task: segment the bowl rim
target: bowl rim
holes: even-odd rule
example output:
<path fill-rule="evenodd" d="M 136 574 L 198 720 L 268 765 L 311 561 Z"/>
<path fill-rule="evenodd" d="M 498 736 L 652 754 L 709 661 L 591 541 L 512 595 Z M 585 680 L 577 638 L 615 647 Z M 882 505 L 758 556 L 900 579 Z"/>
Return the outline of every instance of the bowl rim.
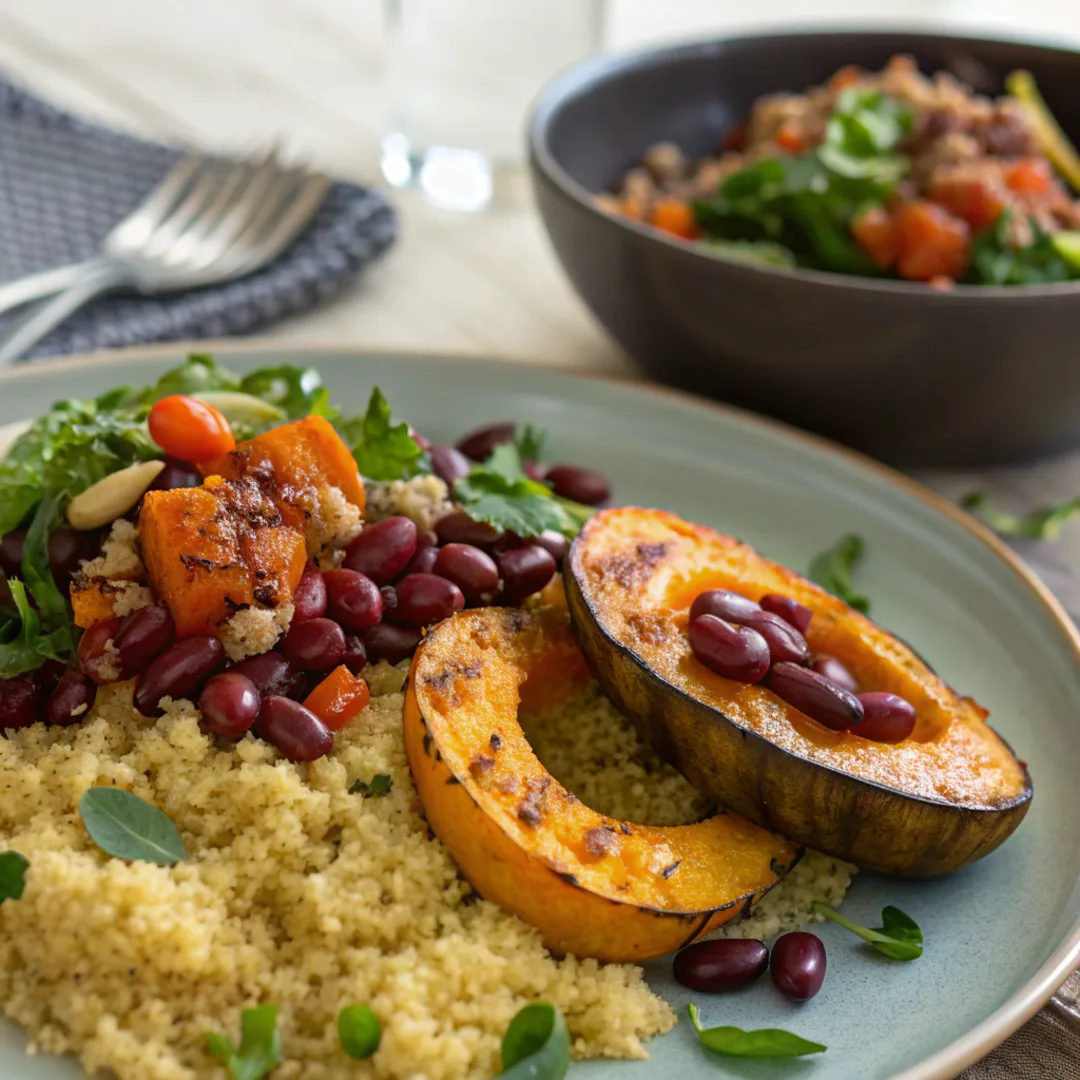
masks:
<path fill-rule="evenodd" d="M 613 50 L 595 54 L 564 69 L 542 87 L 532 103 L 526 125 L 526 138 L 530 166 L 587 214 L 671 250 L 674 256 L 732 268 L 773 280 L 794 280 L 811 287 L 846 289 L 901 298 L 925 298 L 938 303 L 961 299 L 970 302 L 980 297 L 1001 300 L 1073 298 L 1080 293 L 1080 279 L 1066 282 L 1013 285 L 984 285 L 956 284 L 943 290 L 920 282 L 842 274 L 806 268 L 787 269 L 718 259 L 692 244 L 674 238 L 645 224 L 601 210 L 595 204 L 593 194 L 561 165 L 547 143 L 550 125 L 567 104 L 628 73 L 667 66 L 683 58 L 719 57 L 725 48 L 734 44 L 798 43 L 804 41 L 876 38 L 886 43 L 893 38 L 898 51 L 917 48 L 920 43 L 954 43 L 973 47 L 1006 45 L 1028 52 L 1073 59 L 1080 75 L 1080 50 L 1012 37 L 975 36 L 957 32 L 938 33 L 924 28 L 907 30 L 901 26 L 851 27 L 840 24 L 835 29 L 821 26 L 777 32 L 750 31 L 660 45 Z"/>

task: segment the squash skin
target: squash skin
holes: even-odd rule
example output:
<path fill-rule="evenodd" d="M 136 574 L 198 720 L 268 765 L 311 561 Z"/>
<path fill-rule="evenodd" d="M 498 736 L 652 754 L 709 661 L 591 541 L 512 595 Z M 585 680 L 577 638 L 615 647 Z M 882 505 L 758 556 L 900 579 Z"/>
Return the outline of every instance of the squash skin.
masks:
<path fill-rule="evenodd" d="M 536 706 L 569 691 L 587 677 L 587 669 L 570 633 L 565 612 L 481 609 L 458 614 L 435 627 L 414 655 L 406 695 L 404 730 L 408 761 L 430 825 L 477 892 L 537 926 L 550 950 L 614 962 L 637 962 L 667 954 L 742 913 L 789 870 L 802 854 L 797 845 L 763 832 L 734 815 L 721 813 L 695 825 L 662 828 L 632 825 L 592 812 L 548 774 L 532 753 L 516 719 L 519 697 Z M 586 846 L 601 839 L 606 850 Z"/>
<path fill-rule="evenodd" d="M 952 692 L 904 644 L 806 579 L 757 555 L 743 544 L 660 511 L 621 508 L 599 512 L 587 523 L 570 550 L 564 572 L 570 615 L 580 644 L 605 692 L 667 759 L 700 790 L 758 824 L 810 846 L 880 872 L 920 877 L 947 873 L 990 853 L 1017 828 L 1029 808 L 1032 791 L 1026 769 L 985 722 L 986 710 Z M 913 737 L 894 747 L 828 731 L 759 686 L 741 687 L 707 671 L 692 658 L 685 637 L 687 609 L 697 591 L 728 586 L 757 600 L 767 592 L 784 592 L 816 612 L 807 633 L 812 648 L 837 653 L 869 689 L 889 689 L 914 700 L 921 715 Z M 963 780 L 945 795 L 931 791 L 928 777 L 903 775 L 903 768 L 932 758 L 938 768 L 953 769 Z M 982 779 L 961 763 L 948 765 L 948 750 L 985 755 L 995 767 Z"/>

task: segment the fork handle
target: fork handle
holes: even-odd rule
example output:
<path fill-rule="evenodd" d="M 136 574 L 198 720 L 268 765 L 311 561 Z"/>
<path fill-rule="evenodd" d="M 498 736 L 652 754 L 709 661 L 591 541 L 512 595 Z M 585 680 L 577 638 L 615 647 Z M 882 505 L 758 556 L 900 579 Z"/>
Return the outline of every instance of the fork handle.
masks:
<path fill-rule="evenodd" d="M 23 277 L 0 286 L 0 315 L 29 302 L 46 297 L 68 287 L 77 280 L 89 269 L 104 261 L 98 257 L 84 262 L 55 268 Z"/>
<path fill-rule="evenodd" d="M 37 306 L 4 337 L 0 341 L 0 369 L 7 367 L 31 349 L 47 334 L 90 300 L 131 281 L 130 271 L 115 263 L 92 263 L 80 267 L 80 273 L 68 287 Z"/>

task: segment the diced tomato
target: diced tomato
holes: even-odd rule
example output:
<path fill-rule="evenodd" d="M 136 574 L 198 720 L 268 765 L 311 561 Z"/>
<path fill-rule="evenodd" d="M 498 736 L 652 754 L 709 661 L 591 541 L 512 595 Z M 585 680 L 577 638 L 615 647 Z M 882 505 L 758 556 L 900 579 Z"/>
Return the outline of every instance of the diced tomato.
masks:
<path fill-rule="evenodd" d="M 848 88 L 858 82 L 862 75 L 862 71 L 858 66 L 849 64 L 839 69 L 828 81 L 828 87 L 833 90 L 838 91 Z"/>
<path fill-rule="evenodd" d="M 1023 159 L 1005 169 L 1004 181 L 1010 190 L 1018 194 L 1042 196 L 1049 192 L 1053 179 L 1051 167 L 1048 162 L 1037 159 Z"/>
<path fill-rule="evenodd" d="M 732 126 L 725 134 L 721 140 L 719 148 L 721 152 L 728 152 L 741 151 L 745 145 L 747 134 L 747 125 L 744 123 L 739 123 Z"/>
<path fill-rule="evenodd" d="M 792 122 L 786 121 L 780 127 L 776 133 L 775 140 L 780 147 L 787 152 L 794 155 L 802 154 L 806 148 L 806 143 L 802 134 Z"/>
<path fill-rule="evenodd" d="M 897 269 L 901 276 L 910 280 L 925 281 L 943 277 L 955 280 L 961 276 L 966 268 L 970 251 L 970 231 L 966 222 L 950 214 L 941 206 L 931 202 L 919 200 L 905 204 L 896 213 L 894 220 L 899 246 Z"/>
<path fill-rule="evenodd" d="M 898 239 L 892 216 L 883 207 L 872 207 L 862 212 L 852 221 L 851 228 L 854 238 L 866 255 L 879 267 L 887 270 L 895 264 L 898 256 Z"/>
<path fill-rule="evenodd" d="M 170 395 L 155 403 L 148 414 L 148 425 L 150 436 L 169 456 L 198 464 L 216 459 L 235 449 L 235 438 L 228 420 L 220 411 L 208 404 L 186 395 Z"/>
<path fill-rule="evenodd" d="M 370 692 L 365 680 L 353 675 L 345 665 L 341 665 L 328 674 L 305 698 L 303 705 L 321 719 L 330 731 L 338 731 L 352 721 L 370 703 Z"/>
<path fill-rule="evenodd" d="M 693 211 L 687 203 L 674 199 L 664 199 L 657 202 L 653 210 L 651 222 L 653 226 L 682 239 L 695 239 L 700 233 Z"/>
<path fill-rule="evenodd" d="M 963 220 L 977 233 L 995 223 L 1007 206 L 1007 196 L 990 181 L 979 178 L 958 178 L 939 181 L 933 188 L 931 195 L 932 200 L 945 208 L 950 214 Z"/>

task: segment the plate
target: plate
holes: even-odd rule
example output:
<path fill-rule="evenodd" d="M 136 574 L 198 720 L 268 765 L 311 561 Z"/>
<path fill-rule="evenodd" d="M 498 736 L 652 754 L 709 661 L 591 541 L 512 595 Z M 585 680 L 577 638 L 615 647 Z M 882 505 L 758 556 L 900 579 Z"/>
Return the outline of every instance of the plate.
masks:
<path fill-rule="evenodd" d="M 1038 1009 L 1076 964 L 1080 948 L 1080 805 L 1075 796 L 1075 762 L 1080 759 L 1080 638 L 1058 605 L 1006 549 L 967 517 L 903 477 L 783 426 L 670 392 L 467 358 L 275 347 L 233 342 L 211 349 L 237 370 L 289 361 L 318 366 L 339 405 L 361 411 L 373 384 L 381 386 L 395 409 L 436 442 L 495 419 L 529 421 L 546 429 L 555 455 L 592 464 L 612 477 L 619 501 L 666 508 L 738 537 L 783 563 L 805 570 L 810 556 L 850 530 L 865 536 L 867 552 L 858 583 L 873 600 L 874 617 L 929 657 L 945 681 L 989 707 L 994 725 L 1029 764 L 1036 788 L 1032 809 L 1016 835 L 989 858 L 944 879 L 917 881 L 858 874 L 843 909 L 850 917 L 873 927 L 884 904 L 897 904 L 921 923 L 927 942 L 923 958 L 904 965 L 866 954 L 853 936 L 831 923 L 819 929 L 828 951 L 828 974 L 822 994 L 802 1006 L 782 1000 L 766 979 L 736 995 L 697 998 L 706 1024 L 788 1028 L 829 1046 L 824 1055 L 790 1063 L 716 1058 L 701 1050 L 687 1023 L 651 1043 L 651 1061 L 575 1064 L 571 1075 L 582 1080 L 704 1079 L 726 1074 L 757 1080 L 796 1076 L 816 1080 L 949 1078 L 992 1048 Z M 25 367 L 1 379 L 0 423 L 37 415 L 59 395 L 91 396 L 122 382 L 149 382 L 185 354 L 182 346 Z M 25 1034 L 0 1023 L 0 1075 L 13 1080 L 83 1080 L 73 1061 L 24 1056 Z M 649 965 L 649 982 L 680 1011 L 688 994 L 672 982 L 664 963 Z"/>

